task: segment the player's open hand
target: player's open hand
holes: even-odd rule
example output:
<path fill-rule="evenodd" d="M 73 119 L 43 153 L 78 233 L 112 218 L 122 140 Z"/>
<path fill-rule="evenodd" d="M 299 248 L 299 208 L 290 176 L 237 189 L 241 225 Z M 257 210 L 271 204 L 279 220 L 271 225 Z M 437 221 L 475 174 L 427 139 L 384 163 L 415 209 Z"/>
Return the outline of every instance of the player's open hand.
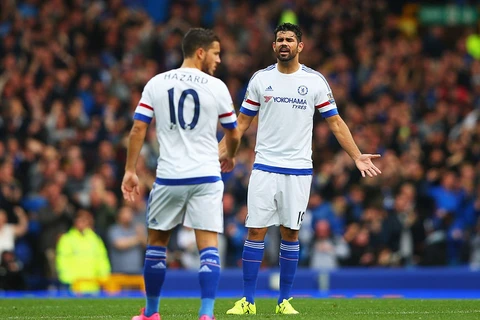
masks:
<path fill-rule="evenodd" d="M 125 200 L 132 202 L 135 200 L 135 195 L 139 195 L 140 194 L 139 189 L 139 181 L 138 177 L 135 172 L 127 171 L 126 170 L 124 177 L 122 181 L 121 189 Z"/>
<path fill-rule="evenodd" d="M 380 169 L 379 169 L 373 164 L 372 159 L 376 158 L 380 158 L 382 156 L 379 154 L 361 154 L 355 161 L 355 163 L 357 167 L 360 171 L 362 175 L 362 177 L 366 177 L 367 174 L 370 177 L 376 176 L 381 173 Z"/>

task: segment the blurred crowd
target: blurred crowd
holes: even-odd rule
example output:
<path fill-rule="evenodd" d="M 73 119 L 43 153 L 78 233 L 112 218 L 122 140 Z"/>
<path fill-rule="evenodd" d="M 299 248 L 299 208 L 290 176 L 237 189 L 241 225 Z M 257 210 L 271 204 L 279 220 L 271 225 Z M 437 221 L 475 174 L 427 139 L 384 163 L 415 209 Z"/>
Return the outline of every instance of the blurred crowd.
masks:
<path fill-rule="evenodd" d="M 311 196 L 301 231 L 301 266 L 328 269 L 350 266 L 383 267 L 480 265 L 480 124 L 480 61 L 469 54 L 466 41 L 477 29 L 417 26 L 407 31 L 402 26 L 400 1 L 374 0 L 272 0 L 268 1 L 200 0 L 2 0 L 0 8 L 0 289 L 44 288 L 53 283 L 70 284 L 74 278 L 103 277 L 111 272 L 141 273 L 145 241 L 145 211 L 148 195 L 154 181 L 158 147 L 153 126 L 151 126 L 137 168 L 141 182 L 140 195 L 132 205 L 123 201 L 119 187 L 123 174 L 127 138 L 134 111 L 146 82 L 156 74 L 181 65 L 181 37 L 192 26 L 212 27 L 221 39 L 222 63 L 216 75 L 227 83 L 237 109 L 241 104 L 248 81 L 254 72 L 275 62 L 272 52 L 273 30 L 279 22 L 288 21 L 301 25 L 305 47 L 299 61 L 326 75 L 340 110 L 362 152 L 383 154 L 376 164 L 384 173 L 377 178 L 362 178 L 349 157 L 340 147 L 319 115 L 314 118 L 314 175 Z M 253 161 L 256 129 L 254 124 L 244 136 L 234 171 L 224 175 L 225 189 L 224 203 L 225 233 L 221 239 L 224 267 L 239 267 L 245 236 L 246 192 Z M 196 268 L 198 259 L 192 229 L 178 228 L 167 257 L 171 268 Z M 271 228 L 267 237 L 264 267 L 276 267 L 278 263 L 278 228 Z"/>

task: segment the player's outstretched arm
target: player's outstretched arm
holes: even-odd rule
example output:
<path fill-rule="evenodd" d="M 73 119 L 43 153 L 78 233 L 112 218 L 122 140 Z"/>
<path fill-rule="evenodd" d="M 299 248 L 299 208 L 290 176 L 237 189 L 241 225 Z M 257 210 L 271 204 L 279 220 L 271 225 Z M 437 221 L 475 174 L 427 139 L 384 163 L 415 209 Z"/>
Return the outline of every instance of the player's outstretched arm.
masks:
<path fill-rule="evenodd" d="M 219 158 L 221 165 L 222 172 L 228 172 L 232 170 L 234 165 L 234 161 L 232 158 L 233 164 L 228 164 L 224 161 L 228 156 L 228 150 L 226 141 L 227 137 L 227 129 L 223 129 L 225 130 L 225 135 L 223 139 L 219 143 Z M 240 112 L 237 119 L 237 125 L 239 144 L 241 139 L 241 138 L 246 130 L 248 129 L 252 122 L 254 117 L 246 115 Z M 231 165 L 231 169 L 228 169 Z"/>
<path fill-rule="evenodd" d="M 327 123 L 334 134 L 336 138 L 342 147 L 350 156 L 354 160 L 357 167 L 360 171 L 363 177 L 367 175 L 371 177 L 381 174 L 381 171 L 373 164 L 372 159 L 382 157 L 378 154 L 362 154 L 359 149 L 355 142 L 351 133 L 348 127 L 343 120 L 339 115 L 336 115 L 331 117 L 326 118 Z"/>
<path fill-rule="evenodd" d="M 142 147 L 144 142 L 148 126 L 148 123 L 138 120 L 134 120 L 134 123 L 130 132 L 128 140 L 127 152 L 127 156 L 125 170 L 125 174 L 122 181 L 121 189 L 125 200 L 133 202 L 135 198 L 135 194 L 138 195 L 139 193 L 139 181 L 138 177 L 136 173 L 136 164 Z"/>

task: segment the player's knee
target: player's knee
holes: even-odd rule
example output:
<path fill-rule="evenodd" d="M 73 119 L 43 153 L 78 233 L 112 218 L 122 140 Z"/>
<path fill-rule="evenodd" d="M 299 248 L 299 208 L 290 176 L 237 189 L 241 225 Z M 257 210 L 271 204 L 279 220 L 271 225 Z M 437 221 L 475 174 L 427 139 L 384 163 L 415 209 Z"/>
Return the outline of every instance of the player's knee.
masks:
<path fill-rule="evenodd" d="M 248 231 L 248 238 L 249 240 L 258 241 L 263 241 L 265 237 L 267 230 L 267 228 L 250 228 Z"/>
<path fill-rule="evenodd" d="M 167 246 L 170 238 L 171 231 L 162 231 L 158 230 L 148 229 L 147 245 L 152 246 Z"/>
<path fill-rule="evenodd" d="M 281 236 L 283 240 L 287 241 L 294 242 L 298 241 L 298 235 L 299 231 L 283 227 L 281 229 Z"/>

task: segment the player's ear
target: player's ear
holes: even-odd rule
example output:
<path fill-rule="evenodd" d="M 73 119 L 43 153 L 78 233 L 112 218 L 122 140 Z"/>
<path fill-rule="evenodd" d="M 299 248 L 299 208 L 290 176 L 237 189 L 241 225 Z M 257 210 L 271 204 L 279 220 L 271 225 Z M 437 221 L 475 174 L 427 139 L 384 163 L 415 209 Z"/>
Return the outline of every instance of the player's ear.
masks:
<path fill-rule="evenodd" d="M 276 52 L 276 42 L 273 42 L 272 45 L 273 51 Z"/>
<path fill-rule="evenodd" d="M 299 53 L 302 52 L 302 51 L 304 47 L 304 43 L 302 42 L 301 41 L 298 45 L 298 51 Z"/>
<path fill-rule="evenodd" d="M 196 50 L 196 55 L 199 60 L 203 60 L 206 54 L 206 51 L 202 48 L 201 47 Z"/>

